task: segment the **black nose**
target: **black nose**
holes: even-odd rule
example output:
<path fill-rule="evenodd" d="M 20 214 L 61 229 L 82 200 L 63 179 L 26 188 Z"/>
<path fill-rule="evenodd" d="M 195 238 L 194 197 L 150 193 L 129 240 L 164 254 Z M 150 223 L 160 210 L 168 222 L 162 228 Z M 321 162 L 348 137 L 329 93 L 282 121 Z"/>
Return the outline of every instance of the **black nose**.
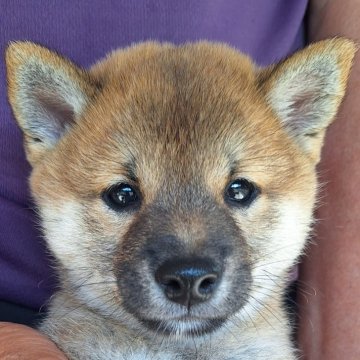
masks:
<path fill-rule="evenodd" d="M 212 261 L 207 259 L 184 259 L 182 260 L 176 259 L 172 261 L 167 261 L 159 267 L 155 274 L 155 279 L 162 288 L 168 299 L 172 301 L 188 307 L 205 301 L 211 298 L 219 282 L 220 276 L 220 272 Z"/>

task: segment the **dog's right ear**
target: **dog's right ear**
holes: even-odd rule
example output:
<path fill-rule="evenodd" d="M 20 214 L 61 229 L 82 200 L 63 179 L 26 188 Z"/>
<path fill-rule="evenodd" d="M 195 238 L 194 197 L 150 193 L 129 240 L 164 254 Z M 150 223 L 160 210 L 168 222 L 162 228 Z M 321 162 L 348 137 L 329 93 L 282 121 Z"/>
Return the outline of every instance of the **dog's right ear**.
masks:
<path fill-rule="evenodd" d="M 9 100 L 18 123 L 24 134 L 26 155 L 32 166 L 41 159 L 47 151 L 54 147 L 59 140 L 81 115 L 95 91 L 88 73 L 57 54 L 41 46 L 28 42 L 16 42 L 9 45 L 6 52 L 6 59 Z"/>

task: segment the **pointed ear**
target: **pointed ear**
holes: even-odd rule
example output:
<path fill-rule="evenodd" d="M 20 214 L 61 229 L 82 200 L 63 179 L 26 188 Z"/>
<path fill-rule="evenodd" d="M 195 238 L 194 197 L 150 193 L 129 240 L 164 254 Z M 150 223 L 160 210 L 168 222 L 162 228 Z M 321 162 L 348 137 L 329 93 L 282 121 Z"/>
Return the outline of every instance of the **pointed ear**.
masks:
<path fill-rule="evenodd" d="M 34 165 L 50 149 L 54 147 L 59 140 L 81 115 L 96 90 L 87 72 L 79 68 L 72 63 L 53 52 L 41 46 L 27 42 L 16 42 L 9 45 L 6 52 L 6 59 L 9 100 L 18 123 L 24 134 L 25 140 L 25 147 L 28 159 Z"/>
<path fill-rule="evenodd" d="M 259 80 L 268 102 L 287 131 L 310 156 L 318 163 L 321 149 L 326 128 L 334 119 L 344 95 L 348 77 L 356 50 L 356 46 L 352 41 L 341 38 L 336 38 L 315 43 L 290 57 L 278 65 L 266 69 L 261 72 Z"/>

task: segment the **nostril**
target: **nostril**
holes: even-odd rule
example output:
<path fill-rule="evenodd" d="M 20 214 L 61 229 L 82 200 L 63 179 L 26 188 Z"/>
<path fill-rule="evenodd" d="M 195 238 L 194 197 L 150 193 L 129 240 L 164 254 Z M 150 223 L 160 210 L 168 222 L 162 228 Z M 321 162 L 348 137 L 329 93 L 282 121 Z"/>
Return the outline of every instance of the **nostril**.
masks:
<path fill-rule="evenodd" d="M 194 296 L 199 298 L 200 299 L 205 299 L 210 296 L 211 296 L 216 286 L 218 278 L 217 275 L 213 274 L 208 274 L 204 276 L 197 280 L 193 287 L 193 292 Z"/>
<path fill-rule="evenodd" d="M 201 278 L 198 287 L 199 292 L 202 293 L 207 293 L 212 292 L 213 289 L 217 281 L 217 276 L 215 275 L 209 275 L 202 279 Z"/>

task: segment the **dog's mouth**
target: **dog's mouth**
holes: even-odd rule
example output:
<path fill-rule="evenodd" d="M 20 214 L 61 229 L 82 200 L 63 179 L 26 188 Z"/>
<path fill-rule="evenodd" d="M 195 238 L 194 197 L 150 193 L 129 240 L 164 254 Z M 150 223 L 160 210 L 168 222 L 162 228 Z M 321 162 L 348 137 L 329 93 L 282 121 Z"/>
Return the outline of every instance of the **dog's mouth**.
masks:
<path fill-rule="evenodd" d="M 187 316 L 166 320 L 148 319 L 140 319 L 141 323 L 149 329 L 155 332 L 170 336 L 187 336 L 196 337 L 211 333 L 220 328 L 226 320 L 226 318 L 217 318 L 203 319 L 195 317 Z"/>

